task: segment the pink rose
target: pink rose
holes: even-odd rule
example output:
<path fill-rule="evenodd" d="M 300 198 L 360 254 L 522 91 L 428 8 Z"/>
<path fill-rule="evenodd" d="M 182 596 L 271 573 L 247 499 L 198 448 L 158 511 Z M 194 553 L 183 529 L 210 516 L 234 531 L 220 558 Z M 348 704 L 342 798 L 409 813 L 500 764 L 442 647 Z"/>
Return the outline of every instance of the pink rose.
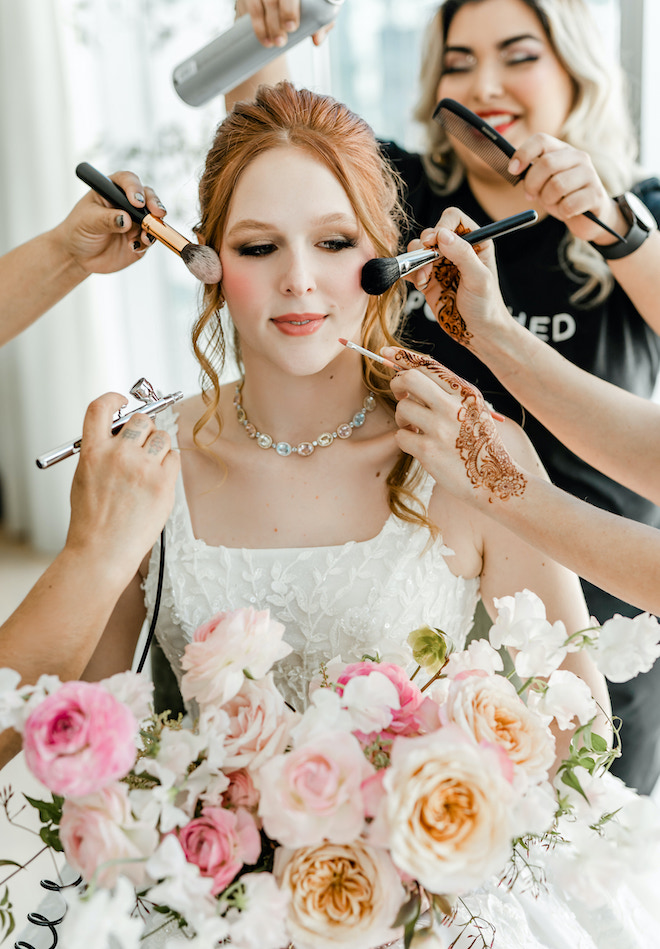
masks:
<path fill-rule="evenodd" d="M 400 709 L 393 709 L 393 719 L 386 732 L 398 735 L 414 735 L 426 730 L 426 726 L 432 722 L 428 717 L 432 712 L 434 703 L 427 699 L 416 685 L 411 682 L 406 672 L 400 666 L 390 663 L 359 662 L 347 665 L 337 680 L 339 694 L 343 694 L 341 687 L 357 676 L 367 676 L 374 671 L 378 671 L 389 679 L 397 690 L 400 702 Z"/>
<path fill-rule="evenodd" d="M 203 809 L 201 816 L 194 819 L 179 831 L 177 835 L 188 862 L 197 866 L 202 876 L 209 877 L 213 880 L 212 894 L 216 895 L 225 889 L 244 865 L 256 863 L 261 851 L 261 838 L 255 822 L 249 813 L 242 809 L 234 812 L 223 808 L 212 807 Z"/>
<path fill-rule="evenodd" d="M 159 841 L 159 835 L 153 826 L 135 820 L 131 812 L 126 784 L 116 784 L 74 801 L 70 799 L 64 802 L 59 832 L 66 857 L 71 866 L 89 882 L 95 873 L 99 886 L 113 888 L 120 874 L 126 876 L 138 887 L 145 881 L 145 861 L 155 850 Z"/>
<path fill-rule="evenodd" d="M 274 663 L 291 653 L 291 647 L 282 641 L 283 625 L 271 619 L 268 610 L 258 612 L 251 607 L 218 614 L 198 628 L 193 635 L 193 641 L 186 646 L 181 662 L 184 672 L 180 689 L 185 700 L 195 699 L 200 705 L 211 704 L 222 706 L 237 694 L 244 682 L 246 669 L 254 680 L 263 678 Z"/>
<path fill-rule="evenodd" d="M 131 710 L 98 684 L 72 680 L 40 702 L 27 720 L 23 737 L 26 762 L 33 774 L 53 792 L 64 796 L 81 797 L 96 791 L 127 774 L 135 762 L 138 724 Z"/>
<path fill-rule="evenodd" d="M 248 771 L 241 769 L 227 774 L 229 785 L 223 795 L 223 806 L 233 810 L 242 808 L 256 816 L 259 800 L 259 794 Z"/>
<path fill-rule="evenodd" d="M 255 778 L 260 792 L 259 812 L 268 836 L 289 847 L 313 846 L 325 838 L 336 843 L 347 843 L 355 839 L 364 828 L 365 808 L 361 787 L 374 770 L 365 757 L 357 739 L 348 732 L 315 733 L 314 740 L 287 753 L 270 759 L 259 771 Z"/>
<path fill-rule="evenodd" d="M 236 770 L 244 768 L 257 769 L 271 757 L 284 751 L 289 741 L 289 730 L 298 717 L 286 705 L 281 694 L 273 683 L 270 672 L 264 679 L 257 681 L 245 680 L 238 694 L 223 706 L 229 717 L 229 726 L 223 745 L 225 753 L 223 764 L 224 770 Z"/>

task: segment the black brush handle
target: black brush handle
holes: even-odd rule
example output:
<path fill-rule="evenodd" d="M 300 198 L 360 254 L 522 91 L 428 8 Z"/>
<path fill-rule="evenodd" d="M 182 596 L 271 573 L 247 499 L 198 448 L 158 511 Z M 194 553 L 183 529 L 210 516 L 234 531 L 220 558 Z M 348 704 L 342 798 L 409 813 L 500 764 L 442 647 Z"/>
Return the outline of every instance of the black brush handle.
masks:
<path fill-rule="evenodd" d="M 87 162 L 82 162 L 76 168 L 76 175 L 85 183 L 114 207 L 127 213 L 136 224 L 141 225 L 144 218 L 149 213 L 146 209 L 133 206 L 128 199 L 124 191 L 110 179 Z"/>
<path fill-rule="evenodd" d="M 536 211 L 530 209 L 519 213 L 484 226 L 464 235 L 458 235 L 471 245 L 506 234 L 517 229 L 529 226 L 538 220 L 538 215 Z"/>

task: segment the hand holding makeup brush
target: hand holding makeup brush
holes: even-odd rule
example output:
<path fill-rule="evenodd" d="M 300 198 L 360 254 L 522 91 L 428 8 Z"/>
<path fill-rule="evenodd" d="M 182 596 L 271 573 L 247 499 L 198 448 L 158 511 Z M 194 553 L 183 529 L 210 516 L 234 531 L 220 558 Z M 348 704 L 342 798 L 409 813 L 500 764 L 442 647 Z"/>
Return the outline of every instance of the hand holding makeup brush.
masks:
<path fill-rule="evenodd" d="M 456 208 L 448 208 L 443 213 L 437 225 L 422 232 L 420 239 L 409 243 L 409 250 L 432 248 L 442 256 L 406 277 L 423 294 L 442 328 L 456 341 L 476 352 L 481 338 L 503 319 L 510 320 L 500 292 L 492 240 L 472 246 L 460 236 L 476 229 L 476 224 L 466 215 Z"/>

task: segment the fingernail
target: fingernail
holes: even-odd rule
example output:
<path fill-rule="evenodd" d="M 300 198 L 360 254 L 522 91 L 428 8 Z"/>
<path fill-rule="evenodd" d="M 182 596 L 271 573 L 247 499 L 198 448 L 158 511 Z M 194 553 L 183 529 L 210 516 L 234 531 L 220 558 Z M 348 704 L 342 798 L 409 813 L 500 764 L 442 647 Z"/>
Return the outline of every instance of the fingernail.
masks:
<path fill-rule="evenodd" d="M 115 223 L 117 227 L 121 228 L 125 227 L 124 226 L 125 219 L 123 214 L 119 214 L 115 219 Z"/>
<path fill-rule="evenodd" d="M 163 204 L 160 199 L 156 197 L 155 200 L 157 204 L 157 205 L 161 210 L 166 211 L 166 207 Z"/>
<path fill-rule="evenodd" d="M 510 163 L 508 169 L 509 173 L 514 174 L 518 174 L 522 169 L 522 164 L 517 158 L 513 158 Z"/>
<path fill-rule="evenodd" d="M 146 234 L 147 239 L 151 245 L 152 244 L 156 241 L 156 239 L 153 235 L 149 234 Z"/>
<path fill-rule="evenodd" d="M 140 240 L 135 240 L 132 245 L 133 250 L 137 250 L 141 249 L 141 244 Z"/>
<path fill-rule="evenodd" d="M 140 192 L 136 192 L 134 195 L 134 199 L 138 202 L 140 203 L 144 203 L 145 201 L 144 195 Z"/>
<path fill-rule="evenodd" d="M 294 20 L 290 20 L 284 23 L 284 29 L 288 32 L 292 32 L 296 30 L 297 28 L 297 24 Z"/>
<path fill-rule="evenodd" d="M 282 35 L 279 36 L 274 39 L 274 45 L 278 47 L 282 47 L 286 45 L 287 41 L 287 37 Z"/>

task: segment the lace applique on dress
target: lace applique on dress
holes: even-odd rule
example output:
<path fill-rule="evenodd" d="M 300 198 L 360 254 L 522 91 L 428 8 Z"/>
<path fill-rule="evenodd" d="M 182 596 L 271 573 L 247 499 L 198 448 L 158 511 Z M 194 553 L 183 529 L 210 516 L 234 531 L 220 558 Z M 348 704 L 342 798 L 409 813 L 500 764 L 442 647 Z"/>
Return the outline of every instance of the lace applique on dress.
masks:
<path fill-rule="evenodd" d="M 174 508 L 167 525 L 166 565 L 157 634 L 164 652 L 180 679 L 179 657 L 197 627 L 219 611 L 246 606 L 270 610 L 271 616 L 286 627 L 285 639 L 293 648 L 293 653 L 274 668 L 275 678 L 287 701 L 299 709 L 305 706 L 308 681 L 319 672 L 321 664 L 339 655 L 345 661 L 359 661 L 364 654 L 376 654 L 409 667 L 412 659 L 406 641 L 409 631 L 426 624 L 443 629 L 458 650 L 463 647 L 478 598 L 479 580 L 454 577 L 445 559 L 454 553 L 439 540 L 429 544 L 429 530 L 390 516 L 377 536 L 369 540 L 328 547 L 273 549 L 239 549 L 210 546 L 194 537 L 181 477 L 177 484 Z M 148 612 L 152 612 L 158 571 L 158 546 L 153 553 L 144 585 Z M 421 504 L 427 505 L 435 482 L 427 475 L 417 496 Z M 165 425 L 175 441 L 176 425 L 172 417 Z"/>

